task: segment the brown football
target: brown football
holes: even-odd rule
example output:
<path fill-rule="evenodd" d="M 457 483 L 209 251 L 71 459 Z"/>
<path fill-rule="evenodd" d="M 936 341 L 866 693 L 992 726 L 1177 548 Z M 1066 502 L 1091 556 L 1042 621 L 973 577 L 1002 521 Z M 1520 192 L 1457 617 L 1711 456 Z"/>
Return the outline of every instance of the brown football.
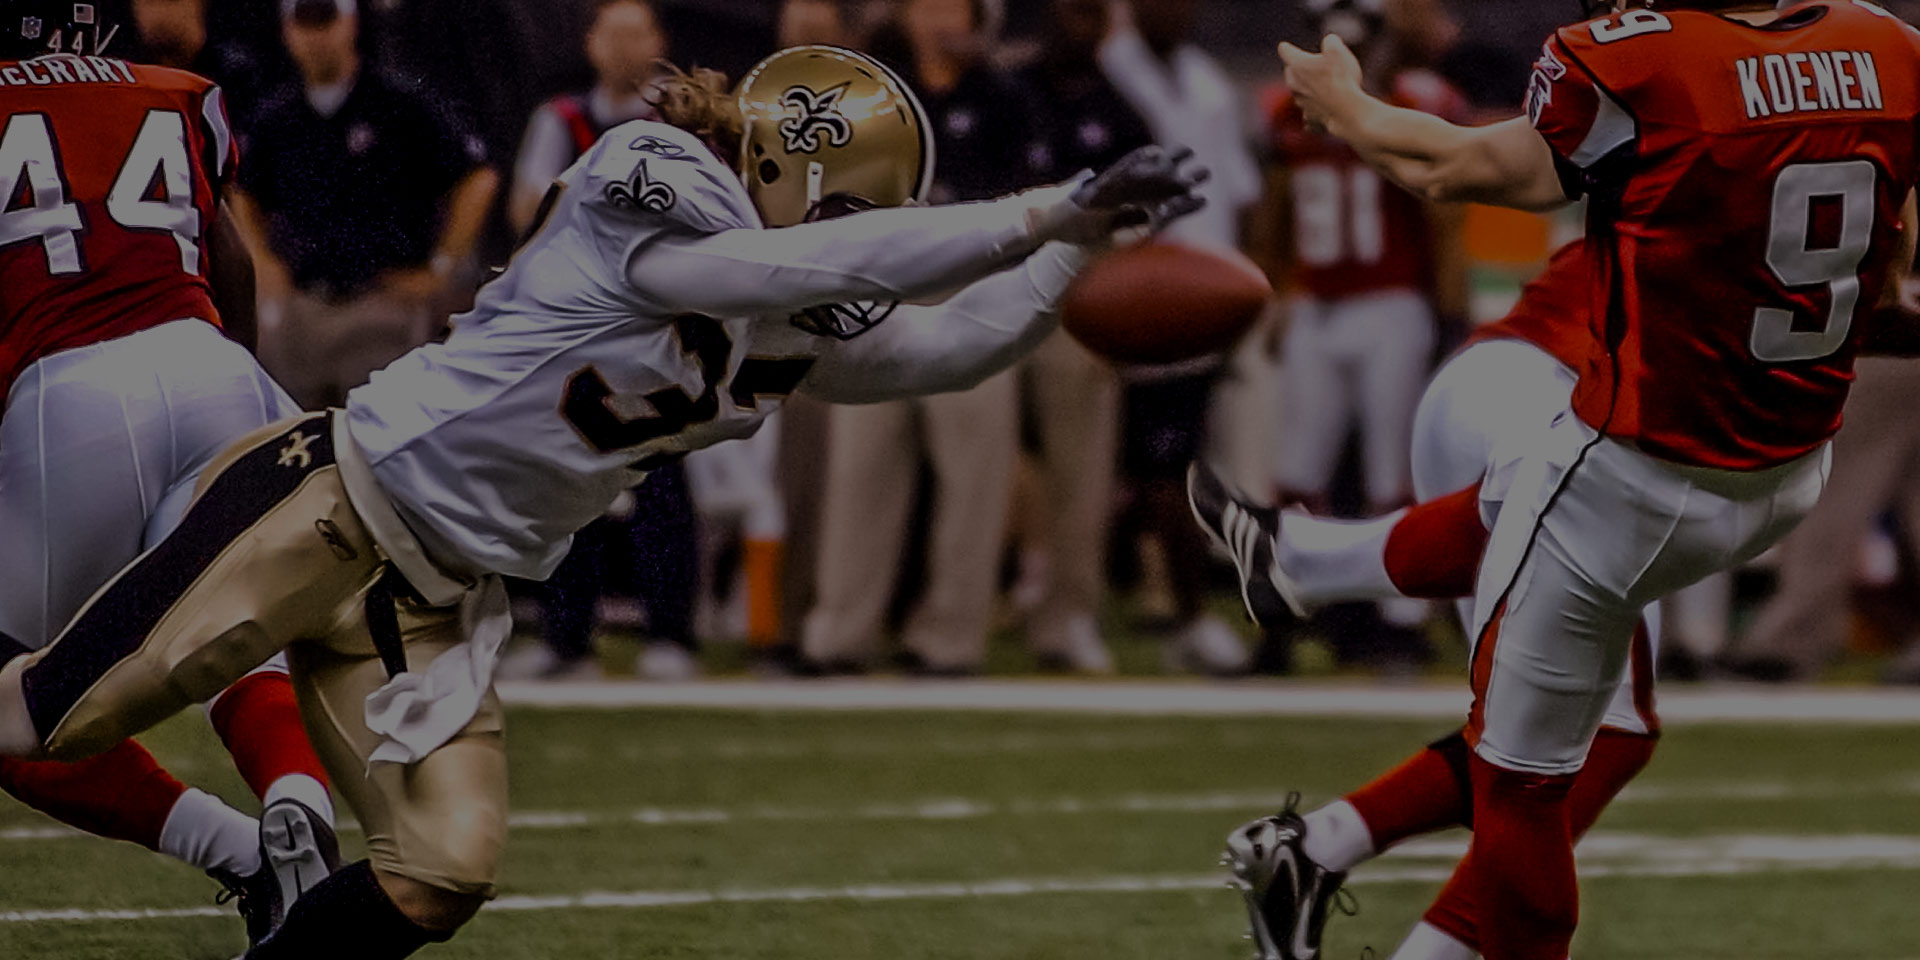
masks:
<path fill-rule="evenodd" d="M 1229 349 L 1257 322 L 1274 293 L 1268 279 L 1251 261 L 1237 253 L 1215 253 L 1170 243 L 1152 243 L 1110 253 L 1088 267 L 1069 290 L 1062 311 L 1062 325 L 1085 346 L 1115 362 L 1162 365 Z"/>

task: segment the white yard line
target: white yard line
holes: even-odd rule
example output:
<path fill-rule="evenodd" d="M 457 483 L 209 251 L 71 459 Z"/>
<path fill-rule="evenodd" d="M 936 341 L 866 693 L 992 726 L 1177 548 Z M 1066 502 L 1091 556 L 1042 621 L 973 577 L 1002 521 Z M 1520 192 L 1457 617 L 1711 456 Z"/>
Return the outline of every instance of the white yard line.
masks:
<path fill-rule="evenodd" d="M 684 684 L 621 682 L 501 684 L 500 691 L 506 703 L 519 707 L 613 709 L 650 708 L 741 710 L 918 710 L 1210 716 L 1310 716 L 1424 719 L 1463 718 L 1470 702 L 1465 689 L 1451 686 L 1386 687 L 1360 684 L 1268 682 L 1202 683 L 1175 681 L 1068 682 L 1009 680 L 957 681 L 861 680 L 713 681 Z M 1660 713 L 1668 723 L 1817 723 L 1920 725 L 1920 691 L 1843 688 L 1780 689 L 1731 684 L 1669 691 L 1660 697 Z"/>
<path fill-rule="evenodd" d="M 952 821 L 1004 816 L 1065 816 L 1111 814 L 1163 814 L 1252 813 L 1278 809 L 1287 802 L 1287 790 L 1123 795 L 1106 797 L 994 800 L 958 797 L 940 797 L 848 807 L 818 807 L 763 805 L 733 808 L 711 807 L 650 807 L 619 810 L 529 810 L 512 813 L 509 824 L 516 832 L 625 826 L 656 827 L 775 822 Z M 1920 796 L 1920 778 L 1907 777 L 1842 785 L 1827 783 L 1796 784 L 1774 781 L 1735 781 L 1662 784 L 1631 787 L 1614 802 L 1628 804 Z M 0 842 L 35 842 L 88 838 L 87 834 L 61 825 L 0 829 Z M 352 832 L 358 825 L 343 821 L 339 829 Z"/>
<path fill-rule="evenodd" d="M 1743 876 L 1757 873 L 1873 869 L 1920 870 L 1920 837 L 1853 835 L 1818 837 L 1743 835 L 1679 839 L 1624 835 L 1600 835 L 1583 847 L 1582 872 L 1586 878 Z M 1224 873 L 1184 873 L 924 883 L 638 891 L 504 897 L 488 905 L 487 911 L 532 912 L 592 909 L 638 909 L 730 904 L 980 899 L 1070 894 L 1110 894 L 1184 892 L 1220 889 L 1226 884 Z M 232 916 L 226 909 L 205 906 L 170 909 L 68 909 L 0 911 L 0 924 L 116 922 Z M 1362 868 L 1347 881 L 1355 885 L 1442 881 L 1451 873 L 1448 865 L 1394 865 Z M 1430 845 L 1424 855 L 1458 855 L 1464 845 L 1451 841 Z"/>

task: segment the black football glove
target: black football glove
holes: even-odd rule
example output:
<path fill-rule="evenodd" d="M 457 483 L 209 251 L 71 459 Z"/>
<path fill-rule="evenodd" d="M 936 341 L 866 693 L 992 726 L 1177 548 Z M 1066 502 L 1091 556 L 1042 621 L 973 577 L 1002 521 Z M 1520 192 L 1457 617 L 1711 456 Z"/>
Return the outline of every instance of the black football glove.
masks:
<path fill-rule="evenodd" d="M 1211 176 L 1207 169 L 1192 162 L 1193 152 L 1185 147 L 1171 152 L 1155 145 L 1135 150 L 1103 172 L 1081 183 L 1048 223 L 1047 238 L 1082 244 L 1106 243 L 1116 232 L 1143 227 L 1156 228 L 1201 209 L 1205 202 L 1194 190 Z"/>

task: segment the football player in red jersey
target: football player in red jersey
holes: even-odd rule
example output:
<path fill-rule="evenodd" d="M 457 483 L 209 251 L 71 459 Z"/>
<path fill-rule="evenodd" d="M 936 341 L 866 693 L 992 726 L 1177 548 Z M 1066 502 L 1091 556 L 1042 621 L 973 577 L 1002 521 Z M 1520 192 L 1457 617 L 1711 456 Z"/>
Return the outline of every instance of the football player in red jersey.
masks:
<path fill-rule="evenodd" d="M 1643 604 L 1759 554 L 1802 518 L 1823 489 L 1828 450 L 1869 314 L 1889 291 L 1894 265 L 1908 262 L 1900 228 L 1920 167 L 1920 34 L 1864 0 L 1817 0 L 1781 12 L 1753 0 L 1670 0 L 1566 27 L 1550 39 L 1530 87 L 1528 117 L 1472 129 L 1382 102 L 1362 90 L 1360 64 L 1336 37 L 1314 55 L 1283 44 L 1289 82 L 1310 118 L 1354 145 L 1382 172 L 1429 197 L 1546 210 L 1588 196 L 1595 348 L 1583 358 L 1571 405 L 1506 470 L 1490 474 L 1479 497 L 1496 515 L 1476 585 L 1472 679 L 1476 697 L 1466 730 L 1476 836 L 1465 867 L 1481 909 L 1480 952 L 1490 960 L 1564 960 L 1578 916 L 1568 798 L 1632 649 L 1633 628 Z M 1303 858 L 1300 830 L 1271 838 Z M 1272 516 L 1247 513 L 1242 523 L 1268 527 Z"/>
<path fill-rule="evenodd" d="M 236 338 L 251 339 L 252 295 L 250 262 L 221 216 L 220 195 L 238 160 L 218 87 L 190 73 L 129 63 L 111 55 L 120 24 L 101 6 L 69 0 L 0 0 L 0 299 L 0 387 L 7 401 L 0 423 L 0 647 L 38 649 L 120 568 L 165 535 L 188 508 L 199 473 L 229 442 L 297 410 L 241 344 L 220 334 L 223 320 Z M 261 936 L 300 889 L 316 884 L 336 860 L 323 768 L 307 743 L 284 666 L 243 678 L 210 706 L 211 718 L 247 781 L 268 805 L 259 825 L 202 792 L 185 788 L 131 740 L 100 757 L 74 765 L 0 761 L 0 785 L 30 805 L 82 828 L 170 853 L 213 873 L 240 894 L 251 936 Z"/>
<path fill-rule="evenodd" d="M 1366 496 L 1375 509 L 1392 509 L 1411 500 L 1407 454 L 1418 387 L 1429 370 L 1436 339 L 1436 315 L 1465 316 L 1465 268 L 1459 257 L 1460 208 L 1430 203 L 1387 182 L 1347 144 L 1309 126 L 1299 104 L 1283 84 L 1267 97 L 1268 134 L 1273 161 L 1268 191 L 1275 276 L 1289 278 L 1294 289 L 1282 363 L 1286 395 L 1276 480 L 1284 496 L 1322 509 L 1349 428 L 1358 423 L 1362 437 Z M 1453 120 L 1464 120 L 1469 108 L 1465 98 L 1440 76 L 1416 65 L 1416 40 L 1389 29 L 1387 0 L 1311 0 L 1323 31 L 1342 36 L 1366 61 L 1384 66 L 1375 76 L 1377 87 L 1390 102 Z"/>
<path fill-rule="evenodd" d="M 1586 320 L 1590 271 L 1583 242 L 1559 250 L 1505 319 L 1482 327 L 1429 381 L 1416 417 L 1410 461 L 1418 505 L 1365 521 L 1326 520 L 1290 509 L 1279 524 L 1271 555 L 1288 589 L 1283 599 L 1264 572 L 1249 587 L 1250 606 L 1263 622 L 1336 601 L 1391 598 L 1456 599 L 1463 621 L 1471 620 L 1475 569 L 1488 536 L 1478 499 L 1485 474 L 1565 408 L 1592 335 Z M 1360 789 L 1303 815 L 1292 809 L 1242 825 L 1229 835 L 1229 857 L 1265 960 L 1281 960 L 1315 951 L 1328 909 L 1347 872 L 1401 842 L 1435 830 L 1471 824 L 1468 749 L 1464 731 L 1437 741 Z M 1626 676 L 1613 695 L 1591 752 L 1568 799 L 1573 834 L 1579 837 L 1652 757 L 1660 726 L 1654 707 L 1652 666 L 1658 638 L 1659 613 L 1650 606 Z M 1462 865 L 1392 960 L 1470 960 L 1479 954 L 1478 912 L 1471 873 Z M 1219 541 L 1230 544 L 1235 512 L 1247 508 L 1214 472 L 1196 464 L 1189 475 L 1189 494 L 1196 516 Z M 1297 832 L 1311 873 L 1296 890 L 1276 889 L 1273 859 L 1285 848 L 1276 838 Z"/>

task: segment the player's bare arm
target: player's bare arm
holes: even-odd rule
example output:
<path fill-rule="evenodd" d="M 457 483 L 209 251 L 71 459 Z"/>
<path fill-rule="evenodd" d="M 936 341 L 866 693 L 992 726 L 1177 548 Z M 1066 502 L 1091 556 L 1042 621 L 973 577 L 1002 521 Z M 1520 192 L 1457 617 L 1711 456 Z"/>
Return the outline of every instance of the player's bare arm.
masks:
<path fill-rule="evenodd" d="M 256 281 L 252 256 L 234 223 L 234 215 L 230 205 L 222 202 L 220 213 L 208 233 L 209 280 L 215 306 L 220 315 L 222 328 L 230 338 L 252 350 L 257 349 Z"/>
<path fill-rule="evenodd" d="M 257 201 L 243 189 L 237 186 L 230 186 L 226 194 L 226 206 L 233 215 L 232 221 L 240 238 L 246 245 L 254 271 L 256 287 L 261 298 L 265 300 L 284 300 L 292 291 L 291 273 L 287 264 L 272 251 L 269 240 L 269 228 Z"/>
<path fill-rule="evenodd" d="M 1436 202 L 1475 202 L 1534 211 L 1555 209 L 1568 203 L 1551 151 L 1523 117 L 1480 127 L 1462 126 L 1419 111 L 1396 107 L 1366 92 L 1358 59 L 1338 37 L 1328 36 L 1320 53 L 1313 53 L 1283 42 L 1279 53 L 1287 66 L 1286 81 L 1312 120 L 1355 147 L 1379 171 L 1412 192 Z"/>

